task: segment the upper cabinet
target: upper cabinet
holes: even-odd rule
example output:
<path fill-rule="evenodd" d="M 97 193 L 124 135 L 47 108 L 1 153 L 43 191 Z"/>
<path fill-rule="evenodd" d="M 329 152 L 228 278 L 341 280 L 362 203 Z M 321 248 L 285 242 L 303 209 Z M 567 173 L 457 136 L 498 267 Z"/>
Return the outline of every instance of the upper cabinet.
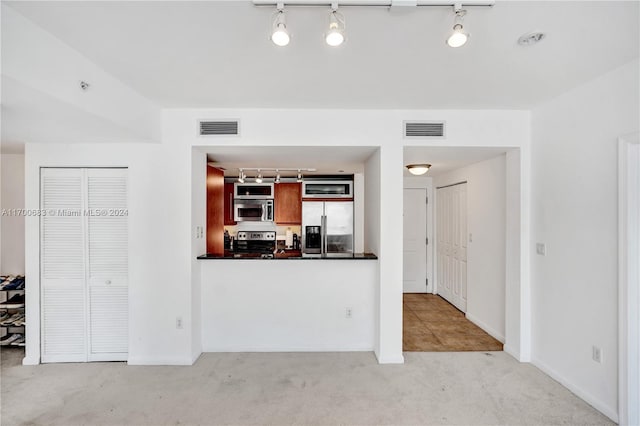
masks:
<path fill-rule="evenodd" d="M 278 224 L 301 224 L 302 220 L 302 185 L 299 183 L 279 183 L 274 186 L 275 204 L 275 222 Z"/>
<path fill-rule="evenodd" d="M 234 220 L 234 183 L 224 183 L 224 226 L 236 225 L 236 222 Z"/>

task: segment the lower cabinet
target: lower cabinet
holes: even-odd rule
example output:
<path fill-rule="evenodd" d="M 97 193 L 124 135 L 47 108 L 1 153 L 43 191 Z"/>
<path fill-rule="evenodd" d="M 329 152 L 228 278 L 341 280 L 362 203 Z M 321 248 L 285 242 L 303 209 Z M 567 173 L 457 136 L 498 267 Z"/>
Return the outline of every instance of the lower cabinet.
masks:
<path fill-rule="evenodd" d="M 41 172 L 41 208 L 46 214 L 41 217 L 41 298 L 42 332 L 41 359 L 46 362 L 125 361 L 128 356 L 128 242 L 127 169 L 68 169 L 46 168 Z"/>

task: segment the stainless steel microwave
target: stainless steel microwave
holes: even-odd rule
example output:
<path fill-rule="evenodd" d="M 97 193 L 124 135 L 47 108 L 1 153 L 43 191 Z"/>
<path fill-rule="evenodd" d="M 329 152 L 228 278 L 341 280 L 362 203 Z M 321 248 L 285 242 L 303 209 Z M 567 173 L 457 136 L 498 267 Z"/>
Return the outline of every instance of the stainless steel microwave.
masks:
<path fill-rule="evenodd" d="M 274 222 L 274 199 L 234 199 L 234 220 L 237 222 L 249 221 L 256 222 Z"/>
<path fill-rule="evenodd" d="M 303 191 L 302 198 L 353 198 L 353 181 L 310 181 L 312 180 L 303 182 Z"/>
<path fill-rule="evenodd" d="M 274 183 L 240 183 L 236 182 L 234 185 L 234 199 L 274 199 Z"/>

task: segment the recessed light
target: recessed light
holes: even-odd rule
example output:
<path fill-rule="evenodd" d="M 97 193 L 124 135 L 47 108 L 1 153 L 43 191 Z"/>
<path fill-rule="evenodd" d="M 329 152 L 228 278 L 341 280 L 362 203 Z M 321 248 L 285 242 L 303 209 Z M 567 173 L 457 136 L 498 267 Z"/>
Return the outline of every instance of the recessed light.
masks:
<path fill-rule="evenodd" d="M 539 32 L 533 32 L 522 35 L 518 40 L 518 44 L 524 46 L 528 46 L 533 45 L 541 41 L 546 37 L 545 33 Z"/>

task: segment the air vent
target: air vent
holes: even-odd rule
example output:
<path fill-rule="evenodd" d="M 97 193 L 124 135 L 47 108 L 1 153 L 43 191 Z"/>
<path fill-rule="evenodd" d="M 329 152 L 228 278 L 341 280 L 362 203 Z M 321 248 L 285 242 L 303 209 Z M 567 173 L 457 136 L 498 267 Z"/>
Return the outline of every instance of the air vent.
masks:
<path fill-rule="evenodd" d="M 443 138 L 445 135 L 445 122 L 427 121 L 404 121 L 404 137 L 411 138 Z"/>
<path fill-rule="evenodd" d="M 199 122 L 199 132 L 200 136 L 214 136 L 235 135 L 239 135 L 239 122 L 235 120 L 220 121 L 203 120 Z"/>

